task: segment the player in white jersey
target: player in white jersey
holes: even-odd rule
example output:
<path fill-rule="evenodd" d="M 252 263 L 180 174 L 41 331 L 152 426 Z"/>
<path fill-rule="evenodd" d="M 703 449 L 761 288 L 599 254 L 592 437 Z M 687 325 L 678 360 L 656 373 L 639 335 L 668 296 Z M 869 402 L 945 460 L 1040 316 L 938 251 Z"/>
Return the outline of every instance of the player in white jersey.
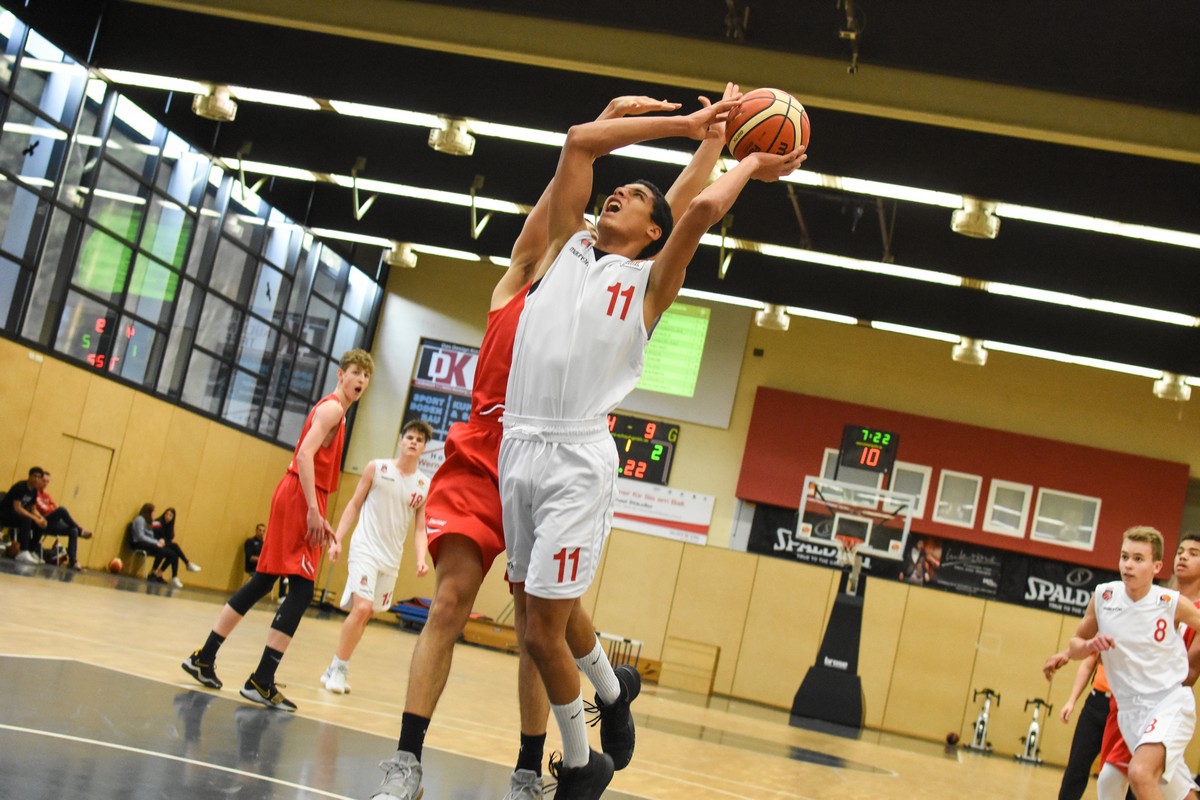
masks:
<path fill-rule="evenodd" d="M 514 602 L 524 607 L 526 623 L 520 637 L 539 670 L 563 738 L 563 759 L 556 767 L 558 800 L 598 797 L 613 775 L 612 759 L 588 748 L 576 661 L 599 649 L 594 637 L 575 637 L 576 621 L 587 616 L 577 601 L 591 583 L 611 521 L 617 458 L 605 417 L 637 383 L 650 330 L 677 295 L 702 235 L 725 215 L 750 179 L 773 181 L 795 170 L 805 158 L 802 148 L 784 155 L 757 153 L 748 156 L 697 195 L 673 226 L 668 204 L 652 183 L 636 182 L 618 187 L 604 203 L 595 238 L 580 223 L 591 196 L 593 161 L 617 148 L 647 140 L 681 135 L 700 140 L 715 135 L 736 99 L 728 99 L 689 115 L 603 120 L 576 126 L 569 131 L 549 193 L 549 247 L 529 292 L 517 332 L 507 394 L 499 466 L 509 579 L 514 585 Z M 620 702 L 627 703 L 639 688 L 635 670 L 621 677 Z"/>
<path fill-rule="evenodd" d="M 1082 659 L 1093 653 L 1101 653 L 1107 677 L 1117 703 L 1119 729 L 1132 754 L 1128 771 L 1129 784 L 1138 800 L 1176 800 L 1195 796 L 1191 775 L 1182 759 L 1195 727 L 1195 700 L 1191 689 L 1183 684 L 1189 673 L 1188 653 L 1179 630 L 1180 623 L 1196 629 L 1200 624 L 1200 610 L 1188 602 L 1180 603 L 1179 592 L 1153 585 L 1153 576 L 1162 569 L 1163 539 L 1157 529 L 1135 526 L 1124 533 L 1119 565 L 1121 580 L 1099 584 L 1066 652 L 1070 659 Z"/>
<path fill-rule="evenodd" d="M 355 525 L 347 560 L 347 581 L 340 605 L 350 613 L 343 624 L 333 660 L 321 678 L 322 686 L 334 693 L 341 694 L 350 692 L 348 680 L 349 661 L 373 613 L 390 607 L 402 557 L 405 538 L 411 529 L 414 533 L 418 578 L 428 573 L 424 509 L 430 478 L 418 470 L 418 461 L 432 435 L 432 427 L 424 421 L 414 419 L 403 426 L 398 458 L 371 460 L 364 470 L 354 494 L 342 514 L 330 552 L 331 559 L 336 560 L 346 533 Z"/>

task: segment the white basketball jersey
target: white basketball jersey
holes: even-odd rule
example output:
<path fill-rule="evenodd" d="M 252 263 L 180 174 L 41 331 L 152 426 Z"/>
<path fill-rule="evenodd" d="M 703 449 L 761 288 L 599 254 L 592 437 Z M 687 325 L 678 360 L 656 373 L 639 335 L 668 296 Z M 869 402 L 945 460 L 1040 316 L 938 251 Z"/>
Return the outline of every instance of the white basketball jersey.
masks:
<path fill-rule="evenodd" d="M 596 253 L 590 233 L 583 231 L 571 236 L 541 281 L 529 292 L 517 330 L 506 398 L 506 412 L 519 416 L 561 420 L 593 419 L 608 414 L 632 391 L 641 375 L 647 338 L 643 316 L 643 302 L 651 268 L 651 261 L 632 261 L 622 256 Z"/>
<path fill-rule="evenodd" d="M 382 569 L 399 569 L 405 539 L 414 522 L 416 513 L 423 508 L 428 491 L 430 477 L 418 471 L 408 475 L 402 474 L 394 461 L 389 459 L 373 460 L 375 469 L 370 489 L 360 511 L 358 522 L 350 542 L 348 558 L 369 558 Z"/>
<path fill-rule="evenodd" d="M 1120 707 L 1124 707 L 1138 697 L 1159 694 L 1181 685 L 1188 673 L 1188 658 L 1186 648 L 1175 624 L 1175 616 L 1179 595 L 1177 591 L 1153 585 L 1146 596 L 1135 602 L 1130 599 L 1121 580 L 1098 585 L 1095 594 L 1095 608 L 1099 633 L 1113 638 L 1116 646 L 1102 654 L 1107 679 Z"/>

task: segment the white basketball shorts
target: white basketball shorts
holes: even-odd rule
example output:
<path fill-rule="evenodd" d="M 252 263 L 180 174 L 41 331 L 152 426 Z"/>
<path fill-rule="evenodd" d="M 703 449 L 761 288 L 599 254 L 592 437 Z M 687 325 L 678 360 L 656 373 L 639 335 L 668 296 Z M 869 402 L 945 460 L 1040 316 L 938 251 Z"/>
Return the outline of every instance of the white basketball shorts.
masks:
<path fill-rule="evenodd" d="M 1131 753 L 1135 753 L 1138 747 L 1145 744 L 1160 743 L 1165 747 L 1166 761 L 1161 783 L 1166 785 L 1163 796 L 1168 800 L 1181 800 L 1192 786 L 1192 775 L 1184 761 L 1184 752 L 1189 743 L 1195 727 L 1195 698 L 1190 687 L 1179 686 L 1161 695 L 1118 702 L 1118 725 Z"/>
<path fill-rule="evenodd" d="M 384 569 L 371 558 L 355 557 L 347 561 L 347 580 L 340 606 L 348 611 L 352 606 L 352 596 L 358 596 L 371 601 L 374 611 L 382 611 L 390 608 L 394 601 L 393 595 L 399 572 L 393 569 Z"/>
<path fill-rule="evenodd" d="M 570 599 L 582 596 L 596 575 L 605 539 L 611 529 L 618 460 L 615 445 L 605 420 L 561 421 L 524 418 L 506 414 L 499 458 L 500 489 L 507 556 L 508 581 L 523 584 L 527 595 L 551 599 Z"/>

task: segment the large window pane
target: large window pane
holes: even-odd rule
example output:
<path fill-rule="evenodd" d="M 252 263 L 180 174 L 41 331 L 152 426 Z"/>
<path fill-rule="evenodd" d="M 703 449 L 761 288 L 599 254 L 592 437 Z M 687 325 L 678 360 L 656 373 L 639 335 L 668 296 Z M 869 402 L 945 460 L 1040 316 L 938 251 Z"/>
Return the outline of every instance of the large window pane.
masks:
<path fill-rule="evenodd" d="M 336 359 L 340 359 L 341 355 L 351 348 L 362 347 L 365 336 L 365 327 L 347 315 L 343 314 L 340 318 L 331 354 Z"/>
<path fill-rule="evenodd" d="M 204 293 L 191 281 L 183 280 L 165 351 L 157 387 L 160 392 L 174 394 L 180 391 L 188 353 L 192 345 L 196 326 L 200 317 L 200 307 Z"/>
<path fill-rule="evenodd" d="M 270 366 L 271 357 L 276 349 L 278 334 L 276 330 L 264 322 L 252 316 L 248 316 L 244 327 L 241 345 L 237 359 L 238 366 L 252 372 L 266 374 Z"/>
<path fill-rule="evenodd" d="M 116 103 L 115 112 L 109 133 L 106 154 L 110 158 L 119 162 L 146 181 L 152 181 L 160 149 L 156 140 L 165 137 L 165 132 L 160 132 L 160 127 L 154 118 L 123 96 L 118 96 Z"/>
<path fill-rule="evenodd" d="M 153 193 L 150 200 L 150 207 L 145 227 L 142 234 L 141 247 L 177 269 L 182 269 L 188 243 L 194 224 L 194 218 L 180 206 Z"/>
<path fill-rule="evenodd" d="M 215 212 L 207 207 L 201 210 L 197 219 L 194 240 L 189 253 L 187 265 L 187 274 L 193 277 L 199 277 L 208 274 L 208 266 L 212 263 L 213 254 L 218 242 L 217 231 L 218 218 Z"/>
<path fill-rule="evenodd" d="M 264 263 L 260 263 L 259 271 L 250 305 L 252 312 L 269 319 L 276 325 L 282 325 L 287 295 L 290 289 L 290 282 L 283 274 Z"/>
<path fill-rule="evenodd" d="M 209 288 L 218 292 L 240 304 L 246 303 L 256 266 L 256 259 L 245 251 L 225 238 L 221 236 L 211 274 L 208 281 Z"/>
<path fill-rule="evenodd" d="M 26 26 L 15 18 L 11 12 L 0 9 L 0 86 L 7 86 L 12 77 L 21 45 L 21 41 L 25 34 Z"/>
<path fill-rule="evenodd" d="M 11 255 L 24 260 L 30 260 L 34 257 L 41 238 L 42 230 L 50 213 L 50 205 L 40 197 L 8 180 L 0 181 L 0 249 Z"/>
<path fill-rule="evenodd" d="M 213 294 L 207 294 L 204 303 L 195 338 L 196 344 L 212 351 L 224 359 L 232 360 L 237 348 L 239 330 L 242 314 L 232 306 Z"/>
<path fill-rule="evenodd" d="M 209 160 L 207 156 L 194 150 L 185 142 L 173 133 L 168 133 L 156 181 L 156 185 L 161 191 L 177 200 L 183 205 L 192 206 L 198 204 L 202 199 L 202 193 L 209 171 Z"/>
<path fill-rule="evenodd" d="M 114 338 L 111 360 L 111 369 L 127 379 L 146 385 L 152 383 L 154 368 L 161 345 L 159 332 L 150 326 L 124 315 Z"/>
<path fill-rule="evenodd" d="M 90 187 L 98 164 L 98 155 L 101 141 L 96 134 L 99 121 L 100 104 L 89 99 L 85 104 L 77 133 L 67 152 L 66 162 L 60 184 L 58 196 L 61 202 L 78 207 L 82 207 L 86 192 L 80 187 Z M 102 81 L 91 81 L 88 86 L 104 85 Z"/>
<path fill-rule="evenodd" d="M 30 300 L 22 329 L 22 335 L 37 342 L 48 345 L 54 336 L 53 325 L 57 318 L 59 305 L 62 296 L 60 292 L 66 281 L 74 262 L 75 247 L 85 228 L 81 220 L 59 209 L 55 209 L 52 214 Z"/>
<path fill-rule="evenodd" d="M 129 246 L 99 229 L 88 226 L 73 277 L 74 284 L 106 299 L 113 299 L 123 291 L 134 252 Z"/>
<path fill-rule="evenodd" d="M 181 398 L 184 403 L 214 414 L 219 414 L 222 399 L 226 392 L 229 378 L 230 366 L 200 351 L 192 351 L 190 362 Z"/>
<path fill-rule="evenodd" d="M 84 362 L 98 369 L 110 369 L 108 361 L 114 337 L 117 333 L 119 316 L 115 311 L 102 304 L 74 292 L 69 292 L 64 305 L 63 315 L 54 344 L 54 349 L 70 358 Z"/>
<path fill-rule="evenodd" d="M 295 345 L 292 340 L 284 338 L 275 359 L 275 363 L 267 389 L 267 394 L 258 427 L 259 432 L 264 435 L 274 437 L 286 402 L 287 390 L 290 381 L 292 360 L 295 354 Z"/>
<path fill-rule="evenodd" d="M 245 372 L 238 370 L 232 376 L 223 418 L 233 423 L 244 427 L 253 427 L 262 408 L 265 391 L 265 381 Z"/>
<path fill-rule="evenodd" d="M 315 401 L 319 395 L 326 359 L 318 353 L 307 347 L 301 347 L 294 361 L 291 375 L 290 388 L 292 392 L 311 400 Z"/>
<path fill-rule="evenodd" d="M 300 253 L 292 292 L 288 307 L 289 316 L 303 314 L 312 279 L 317 267 L 321 245 L 310 240 Z"/>
<path fill-rule="evenodd" d="M 125 305 L 127 310 L 153 322 L 161 324 L 165 322 L 178 289 L 180 279 L 177 273 L 160 263 L 140 253 L 136 259 Z"/>
<path fill-rule="evenodd" d="M 280 421 L 279 429 L 275 437 L 278 442 L 295 446 L 298 442 L 303 426 L 313 403 L 307 399 L 292 395 L 287 395 Z"/>
<path fill-rule="evenodd" d="M 0 167 L 18 176 L 30 185 L 48 191 L 55 185 L 68 149 L 68 134 L 19 104 L 12 103 L 0 137 Z"/>
<path fill-rule="evenodd" d="M 344 283 L 351 266 L 332 250 L 323 246 L 320 250 L 320 259 L 313 286 L 313 290 L 334 303 L 340 303 L 344 288 Z"/>
<path fill-rule="evenodd" d="M 127 173 L 109 162 L 105 162 L 100 169 L 92 197 L 89 215 L 92 220 L 131 242 L 136 241 L 139 227 L 145 212 L 149 190 Z"/>
<path fill-rule="evenodd" d="M 326 353 L 330 353 L 333 331 L 337 316 L 336 310 L 330 305 L 314 295 L 310 301 L 308 312 L 305 319 L 301 337 L 304 342 L 314 348 Z"/>
<path fill-rule="evenodd" d="M 20 283 L 21 271 L 19 265 L 0 254 L 0 328 L 9 329 L 9 318 L 13 308 L 13 301 Z"/>
<path fill-rule="evenodd" d="M 349 282 L 342 310 L 361 321 L 366 322 L 374 308 L 380 290 L 378 285 L 369 276 L 357 269 L 350 269 Z"/>
<path fill-rule="evenodd" d="M 252 252 L 257 253 L 261 247 L 266 229 L 265 220 L 255 211 L 259 206 L 255 202 L 252 194 L 243 201 L 239 186 L 235 185 L 230 195 L 229 208 L 224 219 L 223 232 L 232 239 L 240 243 Z"/>
<path fill-rule="evenodd" d="M 266 241 L 263 251 L 263 257 L 276 266 L 290 273 L 294 267 L 294 262 L 300 253 L 305 234 L 301 228 L 273 209 L 266 233 Z"/>
<path fill-rule="evenodd" d="M 15 93 L 37 107 L 44 113 L 68 128 L 72 125 L 87 81 L 87 71 L 35 32 L 31 32 L 26 47 L 26 53 L 19 65 L 20 72 L 15 88 Z"/>

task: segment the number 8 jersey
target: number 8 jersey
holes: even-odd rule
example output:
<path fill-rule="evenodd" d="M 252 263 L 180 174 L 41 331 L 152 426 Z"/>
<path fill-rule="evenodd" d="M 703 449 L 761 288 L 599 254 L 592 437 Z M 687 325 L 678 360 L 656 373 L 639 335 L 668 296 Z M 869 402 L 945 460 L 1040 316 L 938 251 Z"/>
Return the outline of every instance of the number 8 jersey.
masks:
<path fill-rule="evenodd" d="M 1123 708 L 1135 698 L 1160 694 L 1180 686 L 1188 674 L 1188 658 L 1186 648 L 1175 624 L 1175 615 L 1179 597 L 1178 591 L 1152 585 L 1147 595 L 1135 602 L 1130 599 L 1121 580 L 1098 585 L 1095 594 L 1095 609 L 1099 632 L 1114 639 L 1115 647 L 1102 654 L 1106 675 L 1119 707 Z"/>
<path fill-rule="evenodd" d="M 643 320 L 643 301 L 651 268 L 651 261 L 637 261 L 595 250 L 590 232 L 584 230 L 570 237 L 543 278 L 529 290 L 516 334 L 505 406 L 506 413 L 516 416 L 560 420 L 582 420 L 606 416 L 632 391 L 641 375 L 648 336 Z"/>

